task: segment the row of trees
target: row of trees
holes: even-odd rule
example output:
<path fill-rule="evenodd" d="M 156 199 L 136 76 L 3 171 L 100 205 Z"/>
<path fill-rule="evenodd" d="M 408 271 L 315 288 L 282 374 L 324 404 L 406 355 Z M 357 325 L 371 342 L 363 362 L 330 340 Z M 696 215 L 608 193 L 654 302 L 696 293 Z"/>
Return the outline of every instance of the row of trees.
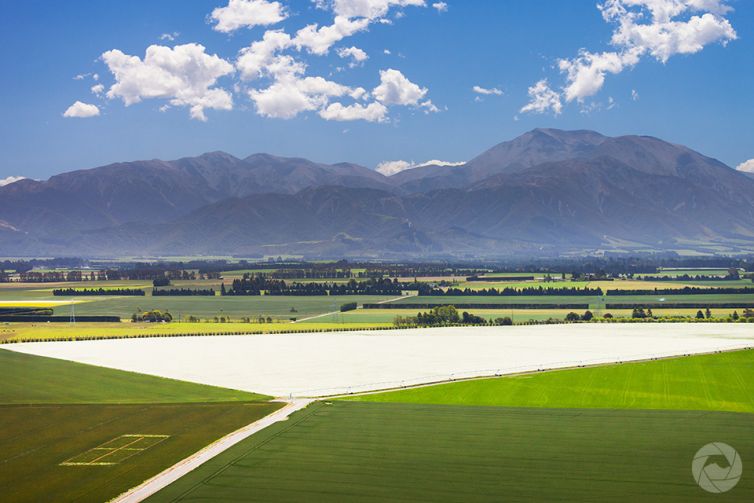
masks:
<path fill-rule="evenodd" d="M 503 317 L 488 321 L 487 319 L 467 312 L 459 313 L 457 309 L 453 306 L 438 306 L 427 312 L 420 312 L 414 317 L 408 317 L 398 316 L 394 318 L 394 325 L 400 327 L 431 327 L 461 325 L 513 325 L 511 317 Z"/>
<path fill-rule="evenodd" d="M 35 270 L 17 271 L 11 274 L 0 268 L 0 282 L 21 282 L 32 283 L 101 281 L 126 280 L 152 280 L 158 282 L 160 287 L 164 281 L 168 283 L 173 280 L 220 279 L 220 273 L 198 273 L 193 270 L 143 269 L 118 269 L 86 270 L 61 270 L 39 271 Z"/>
<path fill-rule="evenodd" d="M 508 287 L 500 289 L 494 288 L 475 290 L 470 289 L 448 288 L 446 291 L 438 288 L 431 289 L 430 293 L 420 293 L 420 295 L 439 296 L 600 296 L 604 294 L 601 288 L 590 288 L 586 287 L 582 288 L 574 287 L 553 288 L 540 286 L 538 287 L 512 288 Z"/>
<path fill-rule="evenodd" d="M 661 276 L 656 276 L 646 275 L 641 277 L 640 280 L 655 282 L 676 282 L 699 281 L 727 281 L 740 279 L 739 273 L 734 276 L 726 275 L 727 276 L 709 275 L 694 275 L 682 274 L 684 275 L 670 276 L 665 275 Z"/>
<path fill-rule="evenodd" d="M 268 324 L 275 322 L 273 318 L 269 316 L 265 317 L 261 315 L 257 317 L 247 316 L 242 317 L 236 320 L 233 320 L 228 316 L 223 315 L 205 319 L 204 320 L 194 315 L 189 315 L 184 320 L 190 323 L 210 322 L 217 323 L 229 323 L 234 322 Z"/>
<path fill-rule="evenodd" d="M 145 291 L 141 289 L 128 289 L 124 288 L 120 289 L 105 289 L 101 288 L 95 289 L 81 289 L 68 288 L 64 289 L 57 289 L 53 290 L 53 295 L 56 296 L 145 296 Z"/>
<path fill-rule="evenodd" d="M 420 285 L 409 283 L 402 283 L 397 280 L 376 278 L 371 278 L 364 281 L 357 281 L 353 279 L 344 283 L 322 282 L 309 282 L 303 283 L 299 282 L 287 283 L 283 280 L 272 279 L 262 275 L 245 273 L 242 278 L 233 280 L 230 288 L 226 288 L 224 282 L 221 286 L 221 295 L 225 296 L 252 295 L 261 295 L 263 291 L 266 295 L 277 296 L 316 296 L 339 295 L 401 295 L 403 291 L 419 288 L 427 292 L 432 288 L 425 284 Z"/>
<path fill-rule="evenodd" d="M 239 279 L 234 279 L 229 289 L 227 290 L 223 281 L 220 292 L 222 296 L 257 296 L 270 288 L 279 288 L 285 286 L 285 282 L 281 280 L 276 280 L 270 279 L 263 275 L 259 274 L 253 274 L 246 273 Z"/>
<path fill-rule="evenodd" d="M 652 290 L 608 290 L 606 295 L 611 296 L 629 296 L 652 295 L 687 295 L 718 294 L 739 295 L 754 294 L 754 288 L 750 287 L 716 287 L 712 288 L 706 287 L 692 287 L 688 286 L 680 289 L 664 288 L 660 289 L 656 288 Z"/>
<path fill-rule="evenodd" d="M 591 311 L 587 310 L 581 315 L 575 312 L 569 312 L 564 319 L 569 322 L 586 321 L 591 321 L 596 317 Z M 632 310 L 631 319 L 655 319 L 659 318 L 654 315 L 651 308 L 645 309 L 641 307 L 637 307 Z M 746 308 L 741 316 L 736 310 L 729 316 L 733 321 L 737 321 L 741 319 L 748 320 L 754 320 L 754 310 Z M 699 320 L 710 319 L 713 317 L 712 310 L 708 307 L 703 310 L 699 309 L 694 317 Z M 611 319 L 615 317 L 610 313 L 605 313 L 603 316 L 604 319 Z"/>
<path fill-rule="evenodd" d="M 152 296 L 215 296 L 215 290 L 211 288 L 207 289 L 198 289 L 176 288 L 171 289 L 154 289 L 152 292 Z"/>
<path fill-rule="evenodd" d="M 132 322 L 171 322 L 173 319 L 172 315 L 167 311 L 163 312 L 159 310 L 152 310 L 132 314 Z"/>

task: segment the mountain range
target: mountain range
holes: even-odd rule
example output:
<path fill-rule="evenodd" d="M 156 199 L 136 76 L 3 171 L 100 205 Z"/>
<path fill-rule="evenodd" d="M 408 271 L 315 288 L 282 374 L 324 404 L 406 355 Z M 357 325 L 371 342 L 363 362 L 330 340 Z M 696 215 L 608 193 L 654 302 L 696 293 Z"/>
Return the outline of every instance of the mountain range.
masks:
<path fill-rule="evenodd" d="M 486 257 L 614 251 L 751 251 L 754 247 L 754 179 L 686 147 L 645 136 L 608 137 L 592 131 L 535 129 L 513 140 L 500 143 L 461 166 L 425 165 L 387 176 L 355 163 L 322 164 L 303 159 L 257 154 L 241 159 L 219 151 L 173 161 L 152 160 L 120 163 L 56 175 L 45 181 L 22 179 L 0 187 L 0 248 L 5 256 L 54 255 L 112 256 L 223 255 L 252 256 L 289 254 L 319 257 Z"/>

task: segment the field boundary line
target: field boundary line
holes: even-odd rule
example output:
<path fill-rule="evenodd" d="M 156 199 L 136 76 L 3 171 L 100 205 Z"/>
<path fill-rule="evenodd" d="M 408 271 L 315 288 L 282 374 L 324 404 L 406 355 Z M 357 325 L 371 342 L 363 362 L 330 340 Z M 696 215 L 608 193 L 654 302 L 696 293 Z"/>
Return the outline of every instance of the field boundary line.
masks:
<path fill-rule="evenodd" d="M 309 399 L 294 399 L 290 400 L 275 400 L 279 402 L 286 402 L 285 406 L 254 422 L 226 435 L 193 454 L 170 467 L 139 485 L 112 499 L 110 503 L 134 503 L 141 502 L 213 458 L 259 431 L 275 423 L 287 420 L 291 414 L 306 407 L 315 400 Z"/>

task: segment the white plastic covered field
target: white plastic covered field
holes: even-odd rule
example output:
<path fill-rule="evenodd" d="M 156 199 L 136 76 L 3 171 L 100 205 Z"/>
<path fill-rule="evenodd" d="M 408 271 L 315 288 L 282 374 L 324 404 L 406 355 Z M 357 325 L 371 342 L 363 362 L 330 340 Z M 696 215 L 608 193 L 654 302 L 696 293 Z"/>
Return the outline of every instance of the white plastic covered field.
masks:
<path fill-rule="evenodd" d="M 13 344 L 2 346 L 10 350 L 278 396 L 316 396 L 340 394 L 462 378 L 553 368 L 725 350 L 754 346 L 754 326 L 750 324 L 592 324 L 467 328 L 449 328 L 389 331 L 243 336 L 183 337 Z"/>

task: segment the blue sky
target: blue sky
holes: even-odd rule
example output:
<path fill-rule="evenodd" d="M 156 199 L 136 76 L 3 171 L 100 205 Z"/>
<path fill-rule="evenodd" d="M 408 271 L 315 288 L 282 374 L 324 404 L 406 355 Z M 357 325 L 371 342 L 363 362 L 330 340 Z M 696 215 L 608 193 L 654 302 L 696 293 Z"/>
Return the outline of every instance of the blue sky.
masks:
<path fill-rule="evenodd" d="M 120 161 L 157 158 L 171 159 L 220 149 L 241 157 L 258 152 L 304 157 L 323 162 L 351 161 L 374 167 L 385 161 L 463 161 L 500 142 L 536 127 L 593 129 L 609 135 L 648 134 L 691 147 L 735 167 L 754 156 L 754 1 L 746 0 L 606 0 L 567 1 L 555 0 L 446 0 L 445 7 L 420 0 L 279 0 L 271 11 L 268 0 L 232 0 L 238 4 L 211 17 L 215 9 L 229 7 L 228 0 L 17 2 L 3 0 L 0 53 L 6 69 L 1 83 L 0 177 L 21 176 L 43 179 L 57 173 Z M 241 66 L 238 51 L 259 40 L 271 29 L 287 34 L 291 40 L 259 66 Z M 337 15 L 353 29 L 334 42 L 321 32 L 306 39 L 295 34 L 307 25 L 331 26 Z M 530 101 L 529 89 L 548 79 L 538 90 L 549 92 L 542 107 L 521 111 Z M 159 61 L 161 74 L 142 64 L 149 45 L 163 46 Z M 337 55 L 340 50 L 354 47 L 368 56 L 363 62 Z M 707 22 L 690 35 L 682 29 L 695 20 Z M 621 23 L 637 30 L 616 35 Z M 648 10 L 680 6 L 670 14 Z M 707 4 L 703 10 L 686 9 L 686 4 Z M 187 58 L 190 63 L 175 70 L 172 65 Z M 77 100 L 98 110 L 81 105 L 64 114 Z M 474 85 L 486 89 L 489 94 L 473 92 Z M 581 49 L 593 56 L 578 59 Z M 99 94 L 90 88 L 102 84 Z M 197 70 L 194 62 L 208 65 Z"/>

